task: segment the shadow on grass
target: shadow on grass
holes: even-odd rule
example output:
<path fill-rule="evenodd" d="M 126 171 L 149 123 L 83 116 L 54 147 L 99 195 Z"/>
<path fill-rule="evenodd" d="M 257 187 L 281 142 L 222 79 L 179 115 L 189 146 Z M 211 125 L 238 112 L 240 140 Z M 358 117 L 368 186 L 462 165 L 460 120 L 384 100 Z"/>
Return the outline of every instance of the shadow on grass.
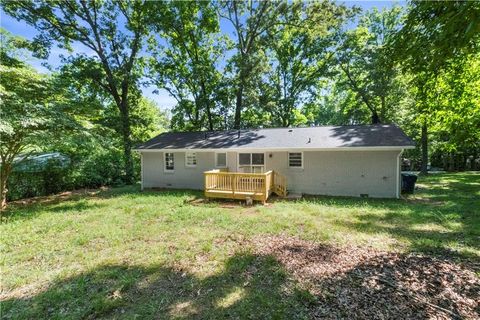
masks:
<path fill-rule="evenodd" d="M 62 200 L 62 202 L 54 202 L 46 204 L 39 203 L 24 205 L 11 205 L 2 215 L 2 223 L 7 223 L 11 221 L 24 220 L 34 218 L 44 213 L 49 212 L 60 214 L 76 214 L 84 212 L 88 210 L 101 208 L 106 206 L 106 204 L 94 203 L 89 202 L 87 198 L 83 197 L 79 197 L 76 199 Z"/>
<path fill-rule="evenodd" d="M 472 251 L 480 249 L 480 197 L 478 193 L 480 189 L 480 174 L 468 173 L 470 174 L 443 174 L 419 178 L 419 188 L 416 193 L 401 200 L 391 199 L 371 199 L 328 197 L 308 197 L 302 200 L 303 203 L 319 204 L 334 207 L 355 209 L 349 218 L 340 218 L 334 222 L 357 232 L 373 234 L 386 233 L 397 239 L 405 240 L 411 250 L 442 255 L 449 255 L 467 259 L 478 258 Z M 192 202 L 202 198 L 202 191 L 168 189 L 140 191 L 140 185 L 135 185 L 89 192 L 47 197 L 31 204 L 13 204 L 7 212 L 7 219 L 27 219 L 48 211 L 64 214 L 71 212 L 81 212 L 108 204 L 101 201 L 89 201 L 89 199 L 99 199 L 123 198 L 143 200 L 152 197 L 162 201 L 164 197 L 185 197 L 185 201 L 190 205 L 210 207 L 238 207 L 230 202 L 213 201 L 208 203 Z"/>
<path fill-rule="evenodd" d="M 399 319 L 456 318 L 472 318 L 476 316 L 480 289 L 480 281 L 474 272 L 479 270 L 472 264 L 459 264 L 448 258 L 439 259 L 421 255 L 401 254 L 389 252 L 372 251 L 366 248 L 339 247 L 296 240 L 279 241 L 272 237 L 269 241 L 269 251 L 283 263 L 295 276 L 305 283 L 309 283 L 310 292 L 315 294 L 316 300 L 309 308 L 314 319 Z"/>
<path fill-rule="evenodd" d="M 355 231 L 374 234 L 379 233 L 387 233 L 396 238 L 407 240 L 411 250 L 439 255 L 444 255 L 466 259 L 478 259 L 478 255 L 465 251 L 452 250 L 452 247 L 460 247 L 480 250 L 480 197 L 476 194 L 480 189 L 480 174 L 443 174 L 419 178 L 419 186 L 414 195 L 408 195 L 403 199 L 399 200 L 391 199 L 368 199 L 320 197 L 310 197 L 303 200 L 308 203 L 320 204 L 342 208 L 349 207 L 357 209 L 351 219 L 339 219 L 336 223 L 340 224 Z"/>
<path fill-rule="evenodd" d="M 279 261 L 271 255 L 237 254 L 226 261 L 223 272 L 202 278 L 186 271 L 163 266 L 148 267 L 113 265 L 102 266 L 89 272 L 55 282 L 43 291 L 28 297 L 9 297 L 2 302 L 2 311 L 4 319 L 94 319 L 98 318 L 127 319 L 224 319 L 228 318 L 243 319 L 306 319 L 314 317 L 334 319 L 343 318 L 428 318 L 427 305 L 412 298 L 419 293 L 459 315 L 456 301 L 452 301 L 442 294 L 451 290 L 462 298 L 475 299 L 478 283 L 470 285 L 469 290 L 457 281 L 450 286 L 448 281 L 436 283 L 438 275 L 430 272 L 432 267 L 436 271 L 436 263 L 441 266 L 442 262 L 431 262 L 428 258 L 412 258 L 396 260 L 390 256 L 360 261 L 350 269 L 326 278 L 310 274 L 309 267 L 322 262 L 320 256 L 328 260 L 328 255 L 336 255 L 335 247 L 321 246 L 313 250 L 315 259 L 310 261 L 313 252 L 302 252 L 303 248 L 285 248 L 281 250 L 292 251 L 291 258 L 306 262 L 299 267 L 305 269 L 305 276 L 319 291 L 309 291 L 299 284 Z M 433 285 L 424 290 L 423 286 L 408 288 L 413 276 L 410 270 L 414 270 L 418 281 L 425 281 Z M 388 287 L 376 282 L 381 277 L 388 279 L 393 285 Z M 403 288 L 401 293 L 395 286 Z"/>
<path fill-rule="evenodd" d="M 138 185 L 127 186 L 111 188 L 91 189 L 87 189 L 65 192 L 55 195 L 38 197 L 16 201 L 9 204 L 6 211 L 2 213 L 2 222 L 8 222 L 14 220 L 23 220 L 33 218 L 43 213 L 49 212 L 62 213 L 74 212 L 76 213 L 108 206 L 108 204 L 89 200 L 102 200 L 125 197 L 130 199 L 141 198 L 157 197 L 161 199 L 161 197 L 178 196 L 186 196 L 191 198 L 200 197 L 203 192 L 195 190 L 171 189 L 147 190 L 141 192 L 139 184 Z"/>
<path fill-rule="evenodd" d="M 69 279 L 64 279 L 54 283 L 44 291 L 32 297 L 7 299 L 3 301 L 2 311 L 4 317 L 10 319 L 65 319 L 122 318 L 126 319 L 189 318 L 246 318 L 251 315 L 257 318 L 306 318 L 305 298 L 309 294 L 299 289 L 287 287 L 287 275 L 277 261 L 270 257 L 263 257 L 246 254 L 239 254 L 226 261 L 224 272 L 205 278 L 199 278 L 190 273 L 162 266 L 148 268 L 142 267 L 128 267 L 119 265 L 105 266 Z"/>

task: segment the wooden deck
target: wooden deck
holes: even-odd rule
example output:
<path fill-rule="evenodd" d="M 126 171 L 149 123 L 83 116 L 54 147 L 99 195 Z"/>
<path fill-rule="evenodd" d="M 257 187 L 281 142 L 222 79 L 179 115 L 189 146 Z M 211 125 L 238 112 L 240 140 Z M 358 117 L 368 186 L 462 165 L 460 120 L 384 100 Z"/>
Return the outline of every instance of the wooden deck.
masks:
<path fill-rule="evenodd" d="M 273 171 L 269 171 L 265 173 L 247 173 L 227 172 L 218 170 L 204 171 L 205 181 L 205 196 L 212 198 L 243 199 L 251 198 L 252 200 L 261 201 L 265 203 L 271 194 L 275 193 L 281 196 L 286 196 L 286 178 L 282 175 Z"/>

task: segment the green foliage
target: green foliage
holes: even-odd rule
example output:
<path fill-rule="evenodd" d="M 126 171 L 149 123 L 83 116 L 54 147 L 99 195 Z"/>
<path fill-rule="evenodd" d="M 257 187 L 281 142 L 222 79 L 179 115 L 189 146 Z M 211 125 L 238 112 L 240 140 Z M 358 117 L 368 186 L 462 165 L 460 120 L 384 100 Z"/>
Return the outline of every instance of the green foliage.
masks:
<path fill-rule="evenodd" d="M 402 27 L 391 40 L 394 44 L 392 54 L 398 57 L 407 68 L 415 73 L 433 73 L 449 65 L 449 61 L 476 53 L 480 50 L 480 3 L 476 1 L 412 1 L 409 6 L 408 14 Z"/>
<path fill-rule="evenodd" d="M 50 78 L 38 73 L 32 68 L 15 58 L 15 47 L 7 47 L 8 51 L 4 47 L 2 55 L 8 57 L 6 65 L 0 65 L 0 156 L 1 160 L 0 175 L 0 189 L 2 210 L 5 205 L 7 190 L 6 186 L 16 158 L 23 154 L 27 154 L 42 148 L 48 140 L 53 138 L 58 133 L 78 128 L 78 124 L 66 111 L 66 104 L 62 98 L 63 93 L 54 86 Z M 7 43 L 16 40 L 11 38 Z M 22 159 L 28 157 L 23 155 Z"/>
<path fill-rule="evenodd" d="M 16 148 L 20 151 L 24 150 L 30 146 L 41 144 L 42 136 L 47 130 L 60 126 L 67 120 L 62 111 L 63 105 L 57 103 L 54 91 L 49 82 L 48 78 L 38 73 L 33 69 L 25 65 L 20 67 L 11 67 L 4 65 L 0 65 L 0 87 L 1 103 L 0 132 L 2 139 L 0 146 L 2 154 L 6 153 L 10 148 Z"/>
<path fill-rule="evenodd" d="M 29 48 L 30 44 L 27 40 L 21 37 L 12 35 L 12 34 L 2 27 L 0 27 L 0 58 L 1 64 L 6 66 L 13 67 L 21 67 L 25 64 L 23 62 L 28 56 L 28 51 L 21 49 Z"/>
<path fill-rule="evenodd" d="M 47 195 L 58 193 L 65 190 L 71 190 L 74 186 L 70 178 L 70 166 L 66 167 L 57 159 L 50 159 L 42 170 L 38 171 L 18 170 L 14 169 L 8 180 L 7 187 L 9 191 L 6 198 L 10 201 L 25 198 Z"/>
<path fill-rule="evenodd" d="M 425 173 L 429 149 L 437 154 L 435 158 L 444 160 L 436 163 L 439 167 L 453 168 L 445 163 L 448 158 L 453 158 L 451 152 L 458 152 L 463 159 L 463 165 L 456 168 L 463 168 L 467 157 L 477 158 L 479 153 L 478 136 L 480 102 L 478 98 L 478 67 L 480 43 L 480 3 L 473 1 L 430 2 L 413 1 L 410 5 L 403 27 L 390 39 L 391 55 L 402 67 L 404 72 L 411 81 L 414 103 L 407 117 L 414 121 L 405 121 L 408 129 L 414 131 L 414 126 L 422 126 L 422 143 L 423 169 Z M 431 139 L 432 143 L 428 144 L 427 139 Z"/>
<path fill-rule="evenodd" d="M 2 47 L 2 55 L 9 57 L 7 65 L 0 65 L 0 81 L 1 107 L 0 130 L 1 137 L 0 152 L 2 159 L 2 190 L 12 192 L 7 197 L 11 200 L 25 197 L 49 194 L 60 191 L 78 188 L 117 184 L 121 183 L 121 176 L 125 174 L 125 168 L 121 166 L 122 156 L 121 150 L 123 146 L 118 134 L 122 131 L 120 111 L 109 97 L 94 81 L 83 73 L 88 72 L 86 65 L 99 66 L 90 60 L 75 59 L 63 65 L 59 72 L 47 76 L 39 74 L 32 68 L 16 58 L 21 56 L 14 44 L 23 44 L 22 39 L 13 38 L 5 31 L 2 35 L 5 43 L 13 45 Z M 167 125 L 166 115 L 153 102 L 134 94 L 139 91 L 130 90 L 131 108 L 130 114 L 131 132 L 130 139 L 136 143 L 142 142 L 161 132 Z M 26 158 L 30 152 L 53 151 L 64 152 L 72 161 L 71 166 L 65 169 L 52 166 L 37 173 L 30 173 L 15 171 L 10 175 L 17 157 Z M 140 170 L 137 164 L 134 168 L 134 178 L 138 179 Z"/>
<path fill-rule="evenodd" d="M 169 125 L 166 113 L 160 110 L 160 108 L 157 103 L 152 100 L 139 96 L 132 99 L 131 108 L 130 116 L 131 130 L 131 140 L 136 144 L 143 142 L 164 131 Z M 98 124 L 114 131 L 118 133 L 122 130 L 120 121 L 121 115 L 115 105 L 106 105 L 103 112 L 98 120 Z M 115 140 L 116 137 L 112 136 L 111 139 Z"/>
<path fill-rule="evenodd" d="M 321 86 L 325 91 L 324 95 L 320 95 L 315 99 L 305 104 L 302 108 L 302 112 L 307 119 L 307 123 L 311 125 L 347 125 L 369 123 L 371 114 L 369 110 L 362 105 L 359 105 L 358 99 L 356 93 L 350 90 L 344 90 L 344 87 L 337 82 L 332 80 L 322 82 Z"/>
<path fill-rule="evenodd" d="M 351 13 L 345 6 L 339 6 L 328 1 L 318 2 L 306 2 L 296 1 L 287 9 L 282 11 L 277 20 L 278 24 L 269 29 L 265 38 L 267 52 L 271 69 L 267 74 L 262 89 L 263 98 L 265 102 L 264 111 L 272 114 L 272 125 L 287 127 L 291 125 L 298 125 L 305 124 L 306 118 L 298 112 L 298 108 L 318 96 L 321 89 L 319 82 L 323 78 L 329 76 L 333 55 L 334 35 Z"/>
<path fill-rule="evenodd" d="M 261 82 L 261 78 L 267 69 L 267 61 L 265 55 L 265 49 L 262 44 L 261 37 L 277 24 L 277 20 L 281 12 L 288 9 L 289 3 L 281 1 L 221 1 L 219 11 L 221 17 L 230 23 L 234 30 L 236 39 L 233 40 L 234 44 L 234 53 L 228 61 L 226 70 L 231 74 L 230 82 L 232 86 L 233 98 L 235 102 L 233 107 L 233 128 L 238 129 L 245 126 L 242 122 L 242 113 L 244 109 L 249 106 L 255 108 L 253 105 L 258 98 L 258 88 Z"/>
<path fill-rule="evenodd" d="M 435 84 L 435 105 L 430 117 L 435 119 L 432 122 L 432 133 L 438 136 L 436 143 L 443 151 L 480 150 L 480 107 L 480 54 L 469 58 L 459 59 L 452 63 L 450 67 L 439 75 Z"/>
<path fill-rule="evenodd" d="M 123 143 L 125 170 L 125 181 L 129 183 L 133 182 L 133 166 L 131 149 L 132 145 L 131 137 L 130 108 L 131 90 L 137 88 L 142 70 L 142 62 L 139 56 L 147 30 L 145 25 L 143 1 L 120 2 L 116 1 L 37 1 L 12 2 L 2 2 L 2 7 L 5 12 L 35 27 L 40 33 L 34 40 L 35 47 L 44 49 L 34 52 L 39 56 L 46 57 L 53 44 L 71 51 L 73 43 L 79 43 L 90 50 L 94 55 L 79 54 L 68 57 L 69 64 L 75 66 L 82 77 L 91 81 L 116 105 L 120 113 L 121 135 Z"/>
<path fill-rule="evenodd" d="M 336 86 L 342 91 L 352 91 L 358 98 L 352 108 L 369 111 L 371 123 L 388 123 L 395 119 L 395 111 L 406 95 L 405 83 L 402 82 L 400 70 L 390 56 L 388 44 L 395 35 L 401 23 L 402 9 L 398 7 L 380 11 L 374 9 L 363 14 L 356 28 L 352 30 L 346 31 L 339 35 L 339 41 L 336 51 L 336 60 L 339 72 Z M 365 123 L 366 119 L 360 122 Z"/>
<path fill-rule="evenodd" d="M 206 129 L 210 130 L 221 127 L 221 120 L 217 95 L 221 93 L 219 89 L 221 77 L 220 72 L 216 68 L 225 51 L 225 39 L 220 36 L 218 16 L 212 3 L 203 1 L 184 2 L 180 1 L 172 1 L 159 8 L 158 3 L 150 3 L 151 9 L 149 13 L 149 27 L 159 36 L 150 40 L 150 49 L 152 56 L 150 60 L 151 78 L 156 85 L 167 90 L 178 102 L 177 106 L 173 109 L 172 128 L 179 130 L 197 130 Z"/>
<path fill-rule="evenodd" d="M 73 182 L 76 188 L 82 187 L 95 188 L 102 186 L 123 184 L 123 172 L 121 150 L 97 149 L 89 157 L 76 165 L 73 172 L 71 173 Z"/>

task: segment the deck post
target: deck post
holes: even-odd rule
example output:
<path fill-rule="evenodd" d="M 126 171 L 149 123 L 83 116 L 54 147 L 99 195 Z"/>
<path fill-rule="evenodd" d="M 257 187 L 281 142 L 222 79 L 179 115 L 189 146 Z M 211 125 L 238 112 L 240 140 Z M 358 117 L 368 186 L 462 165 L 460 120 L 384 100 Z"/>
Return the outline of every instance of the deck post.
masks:
<path fill-rule="evenodd" d="M 231 175 L 230 178 L 232 191 L 232 195 L 235 200 L 235 196 L 236 182 L 236 175 Z"/>
<path fill-rule="evenodd" d="M 272 170 L 271 181 L 271 188 L 274 189 L 275 183 L 275 172 L 276 171 Z"/>
<path fill-rule="evenodd" d="M 208 186 L 207 181 L 208 173 L 204 173 L 204 194 L 206 198 L 207 196 L 207 184 Z"/>
<path fill-rule="evenodd" d="M 263 204 L 265 204 L 268 197 L 268 192 L 269 186 L 267 186 L 267 183 L 270 181 L 266 181 L 270 179 L 267 179 L 267 177 L 269 174 L 268 172 L 264 174 L 264 191 L 263 200 Z"/>

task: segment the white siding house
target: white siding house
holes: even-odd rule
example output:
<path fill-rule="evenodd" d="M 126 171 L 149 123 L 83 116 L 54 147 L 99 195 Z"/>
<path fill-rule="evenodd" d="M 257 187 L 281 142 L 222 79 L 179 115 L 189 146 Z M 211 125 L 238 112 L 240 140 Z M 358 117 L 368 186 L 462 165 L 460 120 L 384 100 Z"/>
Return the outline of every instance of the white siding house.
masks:
<path fill-rule="evenodd" d="M 141 153 L 142 175 L 142 188 L 164 188 L 203 189 L 205 185 L 204 172 L 214 169 L 228 170 L 228 172 L 259 173 L 274 171 L 286 177 L 288 192 L 317 195 L 358 196 L 393 198 L 400 196 L 400 156 L 404 149 L 413 148 L 413 143 L 398 127 L 391 125 L 296 128 L 266 129 L 217 132 L 174 133 L 163 133 L 135 149 Z"/>

